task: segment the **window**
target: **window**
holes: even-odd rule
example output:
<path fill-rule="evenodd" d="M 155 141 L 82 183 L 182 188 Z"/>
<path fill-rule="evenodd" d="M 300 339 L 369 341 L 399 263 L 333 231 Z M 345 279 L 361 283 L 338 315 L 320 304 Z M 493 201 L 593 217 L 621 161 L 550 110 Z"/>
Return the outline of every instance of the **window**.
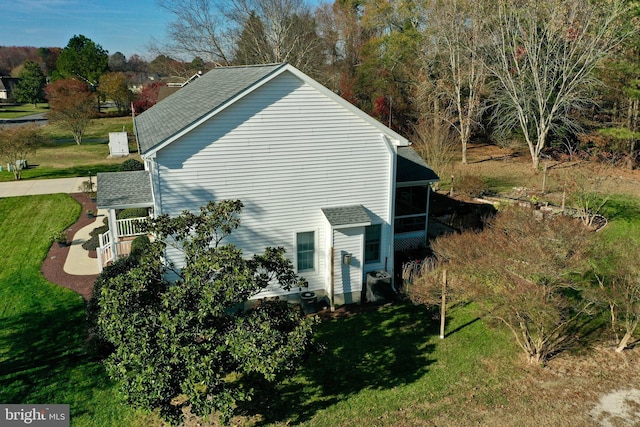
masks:
<path fill-rule="evenodd" d="M 315 246 L 314 231 L 309 232 L 296 233 L 297 262 L 297 268 L 298 272 L 314 270 Z"/>
<path fill-rule="evenodd" d="M 366 227 L 365 232 L 365 264 L 379 262 L 380 260 L 381 236 L 381 225 L 377 224 Z"/>

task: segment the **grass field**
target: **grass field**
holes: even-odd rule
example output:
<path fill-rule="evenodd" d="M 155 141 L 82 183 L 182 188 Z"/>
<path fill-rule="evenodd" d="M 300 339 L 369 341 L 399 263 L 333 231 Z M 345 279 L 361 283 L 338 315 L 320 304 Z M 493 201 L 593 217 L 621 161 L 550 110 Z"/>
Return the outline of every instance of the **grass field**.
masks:
<path fill-rule="evenodd" d="M 74 142 L 71 134 L 54 125 L 46 125 L 42 127 L 42 132 L 47 141 L 44 146 L 38 149 L 36 153 L 27 159 L 29 168 L 22 172 L 22 179 L 35 179 L 80 177 L 87 176 L 91 173 L 94 177 L 97 172 L 119 171 L 119 165 L 128 158 L 139 158 L 135 141 L 131 141 L 129 148 L 131 155 L 126 158 L 113 158 L 109 156 L 108 136 L 109 132 L 119 132 L 124 128 L 131 136 L 132 132 L 132 122 L 130 117 L 118 117 L 116 118 L 104 118 L 94 120 L 89 128 L 82 144 L 78 145 Z M 6 165 L 0 165 L 4 167 L 0 175 L 0 183 L 14 180 L 13 173 L 6 170 Z"/>

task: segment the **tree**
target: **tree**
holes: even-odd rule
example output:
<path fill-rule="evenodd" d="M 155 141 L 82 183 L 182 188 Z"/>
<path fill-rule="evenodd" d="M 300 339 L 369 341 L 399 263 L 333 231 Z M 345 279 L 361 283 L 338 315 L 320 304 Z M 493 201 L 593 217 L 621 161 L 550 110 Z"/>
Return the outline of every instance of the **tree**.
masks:
<path fill-rule="evenodd" d="M 640 323 L 640 268 L 637 262 L 637 255 L 640 251 L 640 244 L 628 235 L 608 243 L 604 243 L 598 252 L 598 256 L 593 258 L 595 273 L 599 286 L 595 295 L 596 301 L 607 306 L 609 312 L 611 325 L 616 341 L 616 352 L 621 352 L 628 347 Z"/>
<path fill-rule="evenodd" d="M 529 149 L 533 168 L 538 168 L 540 156 L 551 133 L 561 127 L 575 130 L 576 124 L 571 112 L 582 108 L 590 102 L 590 90 L 598 84 L 593 71 L 619 44 L 626 35 L 619 24 L 626 10 L 624 3 L 618 0 L 610 1 L 604 6 L 595 2 L 579 0 L 553 0 L 542 2 L 535 0 L 524 0 L 518 1 L 498 0 L 496 10 L 484 12 L 486 16 L 494 16 L 495 20 L 488 20 L 485 28 L 489 42 L 481 50 L 485 66 L 496 82 L 493 119 L 499 132 L 505 134 L 519 127 Z"/>
<path fill-rule="evenodd" d="M 158 4 L 173 16 L 175 20 L 169 24 L 168 33 L 168 38 L 172 42 L 165 48 L 172 53 L 203 57 L 207 62 L 211 62 L 217 65 L 231 65 L 231 45 L 230 28 L 233 24 L 226 13 L 226 2 L 219 0 L 159 0 Z"/>
<path fill-rule="evenodd" d="M 118 51 L 108 57 L 108 66 L 111 71 L 116 72 L 121 72 L 128 71 L 127 66 L 127 61 L 126 56 L 122 53 Z"/>
<path fill-rule="evenodd" d="M 430 42 L 422 53 L 427 67 L 431 67 L 439 61 L 434 56 L 442 56 L 441 83 L 435 87 L 439 93 L 437 98 L 444 97 L 452 117 L 451 124 L 459 136 L 462 151 L 462 163 L 467 165 L 467 147 L 474 128 L 478 126 L 483 110 L 481 97 L 486 83 L 487 73 L 478 54 L 481 47 L 486 41 L 481 32 L 484 17 L 478 2 L 465 0 L 454 0 L 452 1 L 435 1 L 428 13 L 429 25 L 426 30 Z"/>
<path fill-rule="evenodd" d="M 156 238 L 142 253 L 139 263 L 126 271 L 102 281 L 98 315 L 99 335 L 105 338 L 115 349 L 106 362 L 108 373 L 121 384 L 121 389 L 127 402 L 142 408 L 159 408 L 162 415 L 172 422 L 180 421 L 183 407 L 190 406 L 192 413 L 203 416 L 219 410 L 225 422 L 231 416 L 236 402 L 251 399 L 252 391 L 246 387 L 245 380 L 260 379 L 273 381 L 294 370 L 311 344 L 311 321 L 301 319 L 301 314 L 283 301 L 265 300 L 252 309 L 241 310 L 245 301 L 267 287 L 277 285 L 289 289 L 303 284 L 284 255 L 283 248 L 267 248 L 264 253 L 245 258 L 239 249 L 222 241 L 239 225 L 240 201 L 209 202 L 197 213 L 185 212 L 174 218 L 162 214 L 147 225 Z M 184 267 L 165 266 L 162 262 L 164 250 L 178 250 L 184 254 Z M 172 284 L 165 280 L 167 268 L 179 278 Z"/>
<path fill-rule="evenodd" d="M 44 88 L 46 84 L 46 79 L 39 65 L 32 61 L 26 61 L 22 70 L 19 75 L 20 80 L 16 86 L 15 91 L 15 97 L 19 102 L 32 103 L 36 108 L 38 102 L 44 102 L 45 98 Z"/>
<path fill-rule="evenodd" d="M 91 92 L 86 84 L 77 80 L 71 79 L 65 79 L 63 80 L 58 80 L 48 85 L 45 89 L 50 106 L 50 110 L 47 114 L 48 119 L 53 123 L 57 123 L 68 130 L 72 132 L 75 142 L 80 145 L 84 134 L 92 119 L 96 115 L 95 106 L 95 95 Z"/>
<path fill-rule="evenodd" d="M 88 84 L 92 89 L 97 86 L 100 75 L 107 71 L 109 58 L 108 53 L 102 47 L 83 35 L 76 35 L 69 40 L 67 45 L 60 54 L 56 63 L 57 70 L 63 78 L 77 78 Z"/>
<path fill-rule="evenodd" d="M 120 114 L 126 113 L 129 110 L 133 95 L 128 88 L 125 73 L 117 72 L 109 72 L 100 76 L 99 85 L 99 90 L 102 95 L 114 102 Z"/>
<path fill-rule="evenodd" d="M 489 315 L 498 319 L 508 327 L 516 341 L 532 363 L 543 363 L 551 357 L 575 344 L 580 337 L 580 326 L 592 318 L 586 315 L 594 303 L 582 294 L 588 288 L 580 275 L 588 270 L 587 256 L 591 243 L 588 232 L 579 222 L 567 217 L 535 217 L 528 208 L 511 208 L 499 213 L 489 221 L 483 232 L 466 232 L 436 239 L 431 246 L 441 262 L 449 262 L 448 270 L 470 297 L 486 309 Z"/>
<path fill-rule="evenodd" d="M 138 114 L 148 109 L 157 103 L 159 95 L 160 87 L 166 86 L 166 83 L 158 82 L 154 82 L 144 86 L 140 92 L 136 97 L 136 99 L 133 104 L 134 108 L 135 114 Z"/>
<path fill-rule="evenodd" d="M 40 132 L 40 128 L 36 125 L 22 125 L 9 127 L 4 126 L 0 128 L 0 158 L 5 162 L 11 165 L 15 180 L 20 180 L 24 164 L 22 161 L 27 159 L 28 155 L 34 154 L 39 146 L 42 144 L 42 137 Z"/>

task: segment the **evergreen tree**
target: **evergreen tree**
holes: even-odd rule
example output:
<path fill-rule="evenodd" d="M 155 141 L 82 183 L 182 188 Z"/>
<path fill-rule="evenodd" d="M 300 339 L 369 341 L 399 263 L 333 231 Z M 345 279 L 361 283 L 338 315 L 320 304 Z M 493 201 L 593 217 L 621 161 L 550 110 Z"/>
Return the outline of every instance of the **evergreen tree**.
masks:
<path fill-rule="evenodd" d="M 44 102 L 45 99 L 44 88 L 46 84 L 46 79 L 40 66 L 36 63 L 32 61 L 26 61 L 19 75 L 20 80 L 16 86 L 15 91 L 15 97 L 18 102 L 31 103 L 36 107 L 38 102 Z"/>

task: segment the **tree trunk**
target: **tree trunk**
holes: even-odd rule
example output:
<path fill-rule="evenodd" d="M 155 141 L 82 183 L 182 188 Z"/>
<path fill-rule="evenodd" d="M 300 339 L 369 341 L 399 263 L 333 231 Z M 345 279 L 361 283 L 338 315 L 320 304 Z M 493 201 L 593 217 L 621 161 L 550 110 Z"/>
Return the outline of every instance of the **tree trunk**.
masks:
<path fill-rule="evenodd" d="M 618 346 L 615 351 L 619 353 L 623 351 L 627 346 L 628 343 L 632 336 L 631 332 L 627 331 L 620 342 L 619 342 Z"/>

